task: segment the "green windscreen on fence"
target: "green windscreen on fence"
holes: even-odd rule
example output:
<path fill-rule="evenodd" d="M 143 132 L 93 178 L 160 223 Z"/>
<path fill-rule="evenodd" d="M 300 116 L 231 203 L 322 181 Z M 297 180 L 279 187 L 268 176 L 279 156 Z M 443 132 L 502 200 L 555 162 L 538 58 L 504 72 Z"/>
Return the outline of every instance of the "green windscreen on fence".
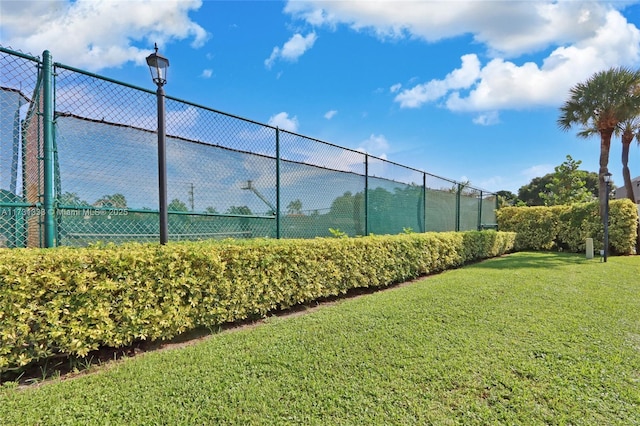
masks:
<path fill-rule="evenodd" d="M 497 202 L 497 195 L 492 193 L 483 193 L 482 199 L 480 227 L 482 229 L 486 228 L 490 228 L 497 229 L 497 220 L 496 216 Z"/>
<path fill-rule="evenodd" d="M 432 176 L 427 176 L 426 183 L 426 231 L 442 232 L 445 231 L 455 231 L 457 219 L 457 194 L 458 186 L 455 182 Z"/>
<path fill-rule="evenodd" d="M 365 210 L 363 193 L 366 185 L 365 173 L 365 154 L 318 141 L 286 131 L 279 131 L 280 191 L 281 229 L 281 236 L 285 238 L 311 238 L 317 236 L 331 236 L 329 229 L 339 230 L 350 236 L 365 235 Z"/>
<path fill-rule="evenodd" d="M 460 194 L 460 225 L 458 230 L 463 231 L 474 230 L 478 230 L 478 223 L 480 203 L 480 193 L 475 190 L 469 190 L 466 188 L 462 188 Z"/>
<path fill-rule="evenodd" d="M 231 238 L 311 238 L 342 233 L 351 236 L 413 232 L 469 230 L 495 224 L 495 194 L 484 191 L 356 151 L 173 98 L 166 97 L 166 158 L 169 237 L 170 241 Z M 44 230 L 53 226 L 43 220 L 44 186 L 53 179 L 56 245 L 81 246 L 98 242 L 159 241 L 157 101 L 156 92 L 134 87 L 55 63 L 53 140 L 44 141 L 41 73 L 44 64 L 37 58 L 0 48 L 0 243 L 0 247 L 42 247 Z M 45 145 L 54 151 L 54 177 L 45 176 L 42 159 Z"/>

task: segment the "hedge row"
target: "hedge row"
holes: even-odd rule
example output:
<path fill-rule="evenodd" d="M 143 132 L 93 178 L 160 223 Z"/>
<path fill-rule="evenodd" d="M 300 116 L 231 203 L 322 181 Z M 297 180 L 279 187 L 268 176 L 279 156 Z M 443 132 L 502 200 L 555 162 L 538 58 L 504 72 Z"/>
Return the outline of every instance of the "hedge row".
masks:
<path fill-rule="evenodd" d="M 139 339 L 169 339 L 187 330 L 241 320 L 323 297 L 342 294 L 355 287 L 382 287 L 477 260 L 502 254 L 513 249 L 515 234 L 491 231 L 484 232 L 415 234 L 347 239 L 274 240 L 173 243 L 163 246 L 151 244 L 39 250 L 27 249 L 0 250 L 0 373 L 57 354 L 85 355 L 101 346 L 121 347 Z"/>
<path fill-rule="evenodd" d="M 539 207 L 511 207 L 503 208 L 497 211 L 498 229 L 517 233 L 515 244 L 515 250 L 544 250 L 559 249 L 575 252 L 585 252 L 586 238 L 593 238 L 595 248 L 599 250 L 603 248 L 604 229 L 600 215 L 598 201 L 595 202 L 565 206 Z M 610 212 L 609 241 L 612 252 L 618 254 L 630 254 L 634 252 L 637 232 L 638 214 L 637 206 L 628 199 L 610 201 Z"/>

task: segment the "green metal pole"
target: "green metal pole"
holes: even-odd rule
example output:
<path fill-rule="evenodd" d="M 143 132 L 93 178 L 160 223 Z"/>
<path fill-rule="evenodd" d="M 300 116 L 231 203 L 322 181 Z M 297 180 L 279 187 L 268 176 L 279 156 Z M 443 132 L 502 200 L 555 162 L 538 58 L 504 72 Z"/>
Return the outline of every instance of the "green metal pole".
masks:
<path fill-rule="evenodd" d="M 604 248 L 603 255 L 603 262 L 607 262 L 608 255 L 609 251 L 609 216 L 610 212 L 609 205 L 609 201 L 610 185 L 609 181 L 605 181 L 607 199 L 606 200 L 605 210 L 604 225 L 604 239 L 603 244 Z"/>
<path fill-rule="evenodd" d="M 55 195 L 54 139 L 53 116 L 53 66 L 51 54 L 47 49 L 43 53 L 43 121 L 44 147 L 44 198 L 43 202 L 44 212 L 44 245 L 46 248 L 55 247 L 57 244 L 55 236 L 55 213 L 54 209 Z"/>
<path fill-rule="evenodd" d="M 480 191 L 480 196 L 478 206 L 478 219 L 477 226 L 478 230 L 482 230 L 482 209 L 483 193 L 484 192 Z"/>
<path fill-rule="evenodd" d="M 59 154 L 55 130 L 55 123 L 57 118 L 55 110 L 57 110 L 55 93 L 57 93 L 57 89 L 56 85 L 57 81 L 55 77 L 57 73 L 56 65 L 54 63 L 54 69 L 53 89 L 52 93 L 54 94 L 53 101 L 53 109 L 54 131 L 53 135 L 54 173 L 54 181 L 56 198 L 54 208 L 56 213 L 55 222 L 55 232 L 56 246 L 59 246 L 63 244 L 61 240 L 62 216 L 58 214 L 58 201 L 57 196 L 62 193 L 61 185 L 60 166 L 58 154 Z"/>
<path fill-rule="evenodd" d="M 160 244 L 165 245 L 168 241 L 169 236 L 168 227 L 167 181 L 166 150 L 166 134 L 165 93 L 162 84 L 157 83 L 157 122 L 158 127 L 157 131 L 158 137 L 158 167 L 159 189 L 159 230 Z"/>
<path fill-rule="evenodd" d="M 369 192 L 368 188 L 369 184 L 369 158 L 368 154 L 365 154 L 365 183 L 364 202 L 365 206 L 364 216 L 365 228 L 364 232 L 365 236 L 369 236 L 369 202 L 368 200 L 369 196 Z"/>
<path fill-rule="evenodd" d="M 494 194 L 495 198 L 495 203 L 494 218 L 493 216 L 494 221 L 496 224 L 497 225 L 498 221 L 497 220 L 497 211 L 498 211 L 500 207 L 499 203 L 498 194 Z M 499 230 L 498 225 L 497 227 L 496 225 L 496 230 Z"/>
<path fill-rule="evenodd" d="M 279 128 L 276 128 L 276 238 L 279 239 L 281 238 L 281 206 L 280 191 L 281 187 L 280 180 L 280 135 Z"/>
<path fill-rule="evenodd" d="M 462 185 L 458 183 L 457 185 L 456 200 L 456 215 L 455 228 L 455 232 L 460 231 L 460 227 L 461 205 L 461 199 Z"/>
<path fill-rule="evenodd" d="M 426 232 L 427 219 L 426 208 L 426 173 L 423 173 L 423 186 L 422 188 L 423 192 L 422 197 L 423 217 L 423 227 L 422 232 Z"/>

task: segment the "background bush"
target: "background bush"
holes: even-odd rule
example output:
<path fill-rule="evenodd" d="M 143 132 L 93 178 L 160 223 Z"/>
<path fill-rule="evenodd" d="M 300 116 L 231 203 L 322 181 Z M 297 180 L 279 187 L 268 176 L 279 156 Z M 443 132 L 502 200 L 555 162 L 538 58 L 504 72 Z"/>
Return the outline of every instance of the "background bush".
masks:
<path fill-rule="evenodd" d="M 508 207 L 497 210 L 497 218 L 500 231 L 516 232 L 515 250 L 541 250 L 560 249 L 575 252 L 584 252 L 587 238 L 593 238 L 595 248 L 599 250 L 603 248 L 604 231 L 597 201 L 594 202 L 564 206 L 540 207 Z M 638 215 L 637 206 L 629 200 L 610 200 L 610 217 L 609 236 L 610 248 L 614 254 L 634 254 L 637 231 Z"/>
<path fill-rule="evenodd" d="M 166 245 L 148 244 L 109 245 L 83 248 L 29 249 L 0 249 L 0 372 L 19 368 L 39 359 L 61 354 L 84 356 L 101 346 L 121 347 L 137 340 L 169 339 L 188 330 L 265 315 L 269 311 L 345 292 L 357 287 L 382 287 L 477 260 L 506 253 L 513 249 L 515 234 L 491 231 L 462 233 L 435 233 L 369 237 L 352 239 L 268 240 L 170 243 Z"/>

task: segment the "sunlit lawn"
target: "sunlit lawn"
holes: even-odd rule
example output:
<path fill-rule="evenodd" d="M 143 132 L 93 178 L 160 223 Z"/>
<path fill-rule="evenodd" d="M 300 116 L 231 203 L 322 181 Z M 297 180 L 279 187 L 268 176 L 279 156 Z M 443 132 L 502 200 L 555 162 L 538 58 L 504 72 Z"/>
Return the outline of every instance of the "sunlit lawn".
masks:
<path fill-rule="evenodd" d="M 24 390 L 8 384 L 0 392 L 0 424 L 97 424 L 439 424 L 520 424 L 627 425 L 640 424 L 640 256 L 610 258 L 606 264 L 574 255 L 547 253 L 519 253 L 430 277 L 405 286 L 342 301 L 301 316 L 271 318 L 256 327 L 219 333 L 197 344 L 179 349 L 150 353 L 98 368 L 97 372 L 70 380 L 57 380 Z"/>

